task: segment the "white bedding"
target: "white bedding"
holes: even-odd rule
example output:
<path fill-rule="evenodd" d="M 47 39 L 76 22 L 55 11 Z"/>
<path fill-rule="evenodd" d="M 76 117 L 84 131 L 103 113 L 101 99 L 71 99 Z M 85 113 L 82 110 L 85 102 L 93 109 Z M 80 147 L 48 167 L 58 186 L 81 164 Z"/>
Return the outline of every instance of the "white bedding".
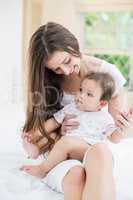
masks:
<path fill-rule="evenodd" d="M 19 166 L 26 163 L 35 163 L 41 160 L 34 161 L 27 159 L 21 145 L 20 136 L 19 138 L 20 129 L 22 122 L 24 118 L 24 113 L 21 108 L 21 106 L 16 108 L 16 106 L 12 106 L 10 107 L 6 107 L 6 109 L 1 108 L 0 125 L 1 138 L 0 143 L 0 199 L 7 200 L 45 200 L 43 199 L 52 200 L 63 200 L 63 195 L 51 190 L 51 189 L 39 180 L 18 170 Z M 120 160 L 118 169 L 115 179 L 116 177 L 117 196 L 117 200 L 133 200 L 133 170 L 132 172 L 133 166 L 133 139 L 125 139 L 119 144 L 115 145 L 115 150 L 120 152 L 119 156 L 119 160 Z"/>

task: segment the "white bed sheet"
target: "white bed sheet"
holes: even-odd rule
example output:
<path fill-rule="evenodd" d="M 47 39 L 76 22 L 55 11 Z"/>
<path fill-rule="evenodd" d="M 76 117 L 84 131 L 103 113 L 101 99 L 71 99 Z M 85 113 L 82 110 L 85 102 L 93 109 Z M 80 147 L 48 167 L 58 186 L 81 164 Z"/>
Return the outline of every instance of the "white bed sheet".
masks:
<path fill-rule="evenodd" d="M 39 180 L 18 170 L 19 166 L 23 164 L 40 162 L 41 158 L 36 161 L 31 160 L 27 159 L 21 145 L 21 141 L 19 136 L 20 132 L 20 128 L 24 118 L 24 113 L 21 106 L 9 106 L 11 107 L 1 108 L 0 125 L 1 138 L 0 143 L 0 199 L 9 200 L 45 200 L 43 199 L 52 200 L 63 200 L 63 195 L 51 190 L 51 189 Z M 133 139 L 124 139 L 121 143 L 114 146 L 115 150 L 120 152 L 119 157 L 119 165 L 118 170 L 115 177 L 116 181 L 117 195 L 117 200 L 133 200 L 133 143 Z"/>

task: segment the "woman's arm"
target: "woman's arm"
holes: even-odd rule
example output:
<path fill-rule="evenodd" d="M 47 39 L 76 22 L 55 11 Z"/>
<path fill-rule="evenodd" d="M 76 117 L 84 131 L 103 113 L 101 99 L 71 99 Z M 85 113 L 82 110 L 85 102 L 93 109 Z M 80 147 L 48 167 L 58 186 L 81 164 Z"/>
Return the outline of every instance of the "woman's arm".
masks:
<path fill-rule="evenodd" d="M 52 118 L 48 119 L 46 122 L 45 120 L 44 127 L 47 133 L 51 133 L 52 132 L 61 126 L 62 125 L 58 123 L 54 118 Z"/>
<path fill-rule="evenodd" d="M 41 130 L 36 129 L 38 130 L 33 131 L 33 130 L 28 131 L 30 132 L 23 132 L 21 136 L 23 140 L 24 139 L 26 138 L 28 142 L 33 142 L 34 140 L 34 142 L 40 138 L 40 136 L 42 136 L 41 132 L 39 131 Z M 57 121 L 53 118 L 52 118 L 48 119 L 48 120 L 44 122 L 44 126 L 47 133 L 49 134 L 61 126 L 61 124 L 57 123 Z"/>
<path fill-rule="evenodd" d="M 109 102 L 108 107 L 109 114 L 110 113 L 114 119 L 115 120 L 117 119 L 117 115 L 126 110 L 127 109 L 127 105 L 126 98 L 124 92 L 124 91 L 122 88 L 114 97 L 113 96 Z"/>
<path fill-rule="evenodd" d="M 122 139 L 124 135 L 123 130 L 122 132 L 119 128 L 115 130 L 111 135 L 107 137 L 111 142 L 115 143 L 119 143 L 121 139 Z"/>

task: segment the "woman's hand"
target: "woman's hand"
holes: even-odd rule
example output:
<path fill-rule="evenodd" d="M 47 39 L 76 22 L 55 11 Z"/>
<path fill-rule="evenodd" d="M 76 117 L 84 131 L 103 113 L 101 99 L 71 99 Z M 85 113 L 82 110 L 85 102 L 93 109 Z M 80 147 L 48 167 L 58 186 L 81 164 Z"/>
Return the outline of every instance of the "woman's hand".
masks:
<path fill-rule="evenodd" d="M 130 112 L 124 112 L 119 114 L 116 118 L 116 123 L 117 127 L 119 127 L 121 132 L 124 134 L 126 134 L 126 133 L 129 129 L 133 128 L 133 108 L 132 108 L 128 111 Z"/>
<path fill-rule="evenodd" d="M 79 126 L 79 122 L 72 120 L 72 119 L 76 118 L 76 115 L 72 114 L 66 114 L 66 115 L 62 124 L 61 129 L 61 135 L 65 135 L 66 132 L 70 130 L 77 129 Z"/>

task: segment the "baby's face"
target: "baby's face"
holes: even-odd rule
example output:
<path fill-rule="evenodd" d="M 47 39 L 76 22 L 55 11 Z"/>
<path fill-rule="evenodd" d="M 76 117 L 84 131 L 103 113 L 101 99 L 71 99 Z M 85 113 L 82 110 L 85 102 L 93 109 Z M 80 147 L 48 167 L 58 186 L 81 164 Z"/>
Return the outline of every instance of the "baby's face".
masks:
<path fill-rule="evenodd" d="M 77 108 L 82 111 L 86 111 L 93 112 L 98 111 L 101 107 L 100 102 L 101 104 L 100 98 L 101 100 L 102 90 L 100 86 L 99 87 L 99 83 L 98 83 L 94 80 L 90 80 L 86 78 L 86 79 L 83 80 L 81 84 L 79 92 L 76 95 L 75 100 Z"/>

